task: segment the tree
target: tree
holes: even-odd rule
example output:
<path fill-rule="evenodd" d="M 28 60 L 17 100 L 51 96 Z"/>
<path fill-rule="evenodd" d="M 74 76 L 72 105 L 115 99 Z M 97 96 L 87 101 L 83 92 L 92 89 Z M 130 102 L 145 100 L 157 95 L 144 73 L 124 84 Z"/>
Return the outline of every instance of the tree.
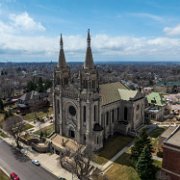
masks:
<path fill-rule="evenodd" d="M 17 116 L 12 116 L 8 118 L 4 121 L 3 128 L 3 129 L 10 133 L 14 138 L 16 142 L 17 147 L 20 148 L 20 146 L 19 142 L 20 136 L 25 127 L 25 123 L 23 121 L 21 117 Z"/>
<path fill-rule="evenodd" d="M 151 152 L 151 147 L 147 145 L 143 148 L 143 151 L 141 153 L 136 165 L 136 168 L 142 180 L 146 180 L 146 179 L 150 180 L 154 180 L 155 178 L 155 169 L 153 163 Z"/>
<path fill-rule="evenodd" d="M 44 81 L 44 89 L 46 90 L 52 87 L 52 81 L 47 79 L 47 80 Z"/>
<path fill-rule="evenodd" d="M 93 177 L 94 177 L 95 175 L 97 180 L 100 175 L 103 180 L 102 173 L 98 173 L 93 173 L 94 170 L 93 167 L 90 162 L 93 158 L 93 154 L 92 149 L 90 146 L 85 146 L 78 144 L 76 144 L 76 148 L 75 150 L 71 150 L 65 147 L 66 149 L 64 153 L 62 154 L 61 155 L 60 160 L 61 166 L 65 168 L 73 174 L 79 178 L 77 179 L 84 180 L 89 180 Z M 64 141 L 63 146 L 66 146 L 66 142 L 65 143 Z M 98 171 L 100 172 L 100 170 Z"/>
<path fill-rule="evenodd" d="M 143 149 L 146 145 L 150 147 L 148 148 L 150 148 L 152 152 L 152 146 L 149 138 L 147 134 L 145 129 L 143 129 L 140 133 L 140 135 L 136 138 L 134 146 L 131 149 L 131 158 L 134 164 L 136 164 L 140 155 L 143 150 Z"/>
<path fill-rule="evenodd" d="M 2 99 L 0 99 L 0 111 L 4 111 L 4 105 Z"/>
<path fill-rule="evenodd" d="M 36 90 L 37 86 L 36 83 L 32 82 L 34 81 L 29 81 L 27 84 L 27 91 L 29 92 L 33 90 Z"/>
<path fill-rule="evenodd" d="M 44 92 L 44 90 L 43 81 L 41 77 L 38 79 L 37 86 L 37 91 L 40 92 Z"/>

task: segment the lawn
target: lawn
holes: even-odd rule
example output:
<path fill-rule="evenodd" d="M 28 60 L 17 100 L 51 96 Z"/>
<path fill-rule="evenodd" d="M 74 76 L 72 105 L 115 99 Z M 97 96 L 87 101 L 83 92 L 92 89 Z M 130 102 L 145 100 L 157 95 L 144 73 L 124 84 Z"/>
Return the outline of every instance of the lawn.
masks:
<path fill-rule="evenodd" d="M 131 137 L 126 136 L 122 136 L 118 135 L 120 136 L 114 136 L 108 139 L 104 146 L 104 147 L 101 151 L 97 152 L 95 156 L 94 161 L 99 164 L 103 164 L 107 162 L 109 160 L 122 149 L 131 142 L 133 141 L 133 138 Z"/>
<path fill-rule="evenodd" d="M 53 111 L 51 106 L 50 108 L 49 106 L 49 108 L 45 108 L 40 110 L 28 113 L 24 116 L 23 117 L 24 119 L 28 121 L 32 121 L 36 119 L 37 119 L 37 117 L 41 119 L 42 118 L 48 115 L 51 115 Z"/>
<path fill-rule="evenodd" d="M 163 127 L 158 127 L 156 128 L 149 133 L 149 136 L 152 138 L 157 138 L 167 129 Z"/>
<path fill-rule="evenodd" d="M 54 125 L 52 124 L 50 125 L 45 127 L 33 133 L 39 135 L 40 135 L 41 132 L 45 133 L 44 134 L 44 136 L 48 137 L 54 130 Z"/>
<path fill-rule="evenodd" d="M 4 114 L 2 113 L 0 113 L 0 127 L 1 127 L 4 120 Z"/>
<path fill-rule="evenodd" d="M 159 168 L 162 168 L 162 161 L 154 160 L 154 164 L 157 168 L 161 169 Z"/>
<path fill-rule="evenodd" d="M 2 132 L 0 128 L 0 136 L 4 138 L 8 137 L 3 131 Z"/>
<path fill-rule="evenodd" d="M 140 180 L 140 179 L 135 169 L 132 165 L 130 159 L 130 154 L 126 153 L 122 154 L 113 164 L 113 165 L 105 174 L 108 176 L 109 180 Z"/>
<path fill-rule="evenodd" d="M 0 180 L 9 180 L 9 178 L 0 168 Z"/>
<path fill-rule="evenodd" d="M 26 123 L 23 130 L 25 131 L 34 127 L 33 125 Z"/>

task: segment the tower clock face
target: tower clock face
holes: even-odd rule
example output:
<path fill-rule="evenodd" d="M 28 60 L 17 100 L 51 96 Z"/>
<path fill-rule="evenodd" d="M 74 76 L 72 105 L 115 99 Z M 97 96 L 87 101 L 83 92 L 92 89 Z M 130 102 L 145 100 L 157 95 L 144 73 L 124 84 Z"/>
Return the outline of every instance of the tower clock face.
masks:
<path fill-rule="evenodd" d="M 76 114 L 76 108 L 75 110 L 74 106 L 69 106 L 69 113 L 73 116 L 77 115 Z"/>

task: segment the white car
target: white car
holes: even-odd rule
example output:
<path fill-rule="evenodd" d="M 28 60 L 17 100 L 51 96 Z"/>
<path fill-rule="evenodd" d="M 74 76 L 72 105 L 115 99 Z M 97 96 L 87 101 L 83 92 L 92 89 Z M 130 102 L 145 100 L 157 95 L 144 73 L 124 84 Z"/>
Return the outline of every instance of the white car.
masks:
<path fill-rule="evenodd" d="M 40 166 L 40 162 L 37 160 L 32 160 L 32 163 L 36 165 L 36 166 Z"/>

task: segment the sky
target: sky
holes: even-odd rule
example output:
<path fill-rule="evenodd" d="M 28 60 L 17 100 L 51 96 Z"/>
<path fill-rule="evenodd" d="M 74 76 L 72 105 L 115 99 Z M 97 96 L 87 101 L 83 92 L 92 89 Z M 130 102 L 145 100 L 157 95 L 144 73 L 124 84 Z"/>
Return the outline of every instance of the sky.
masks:
<path fill-rule="evenodd" d="M 91 35 L 91 40 L 94 62 L 103 61 L 176 61 L 180 62 L 180 0 L 0 0 L 0 62 L 30 62 L 57 61 L 59 50 L 59 37 L 61 32 L 63 36 L 65 53 L 67 62 L 77 61 L 81 62 L 85 59 L 87 31 L 90 27 Z"/>

